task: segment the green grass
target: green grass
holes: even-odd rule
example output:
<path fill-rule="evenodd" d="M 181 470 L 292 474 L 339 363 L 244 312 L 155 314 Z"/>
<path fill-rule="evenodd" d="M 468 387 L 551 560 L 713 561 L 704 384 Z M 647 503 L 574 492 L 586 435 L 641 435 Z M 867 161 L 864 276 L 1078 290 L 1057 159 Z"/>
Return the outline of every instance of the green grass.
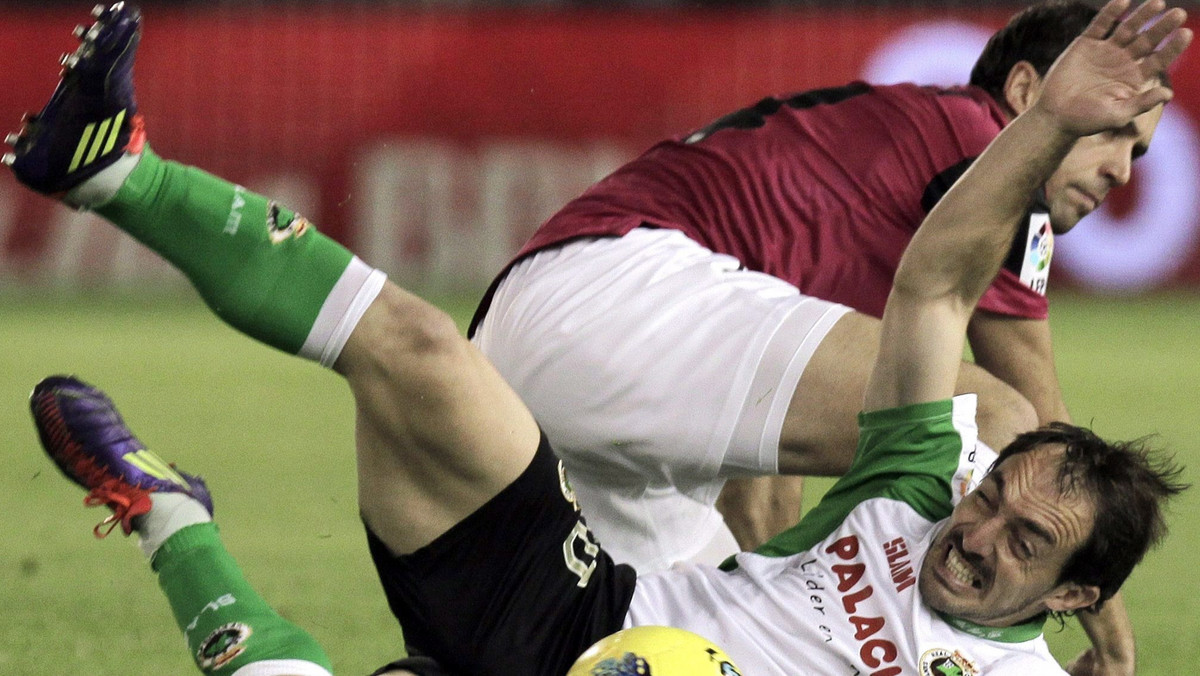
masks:
<path fill-rule="evenodd" d="M 326 647 L 339 674 L 363 674 L 400 655 L 402 640 L 373 573 L 354 503 L 352 406 L 346 386 L 333 374 L 248 341 L 218 322 L 191 296 L 143 301 L 106 297 L 30 300 L 10 295 L 0 301 L 0 424 L 9 431 L 0 442 L 6 470 L 0 475 L 0 508 L 8 533 L 0 555 L 0 595 L 5 619 L 0 624 L 0 673 L 33 676 L 85 673 L 95 676 L 194 673 L 168 609 L 135 545 L 120 536 L 96 543 L 89 530 L 105 513 L 80 507 L 82 494 L 62 479 L 40 451 L 27 412 L 26 394 L 39 378 L 57 372 L 75 373 L 109 390 L 146 443 L 186 469 L 204 473 L 215 493 L 225 541 L 259 591 L 286 616 L 310 630 Z M 1132 437 L 1154 431 L 1188 463 L 1200 464 L 1197 384 L 1200 380 L 1195 317 L 1200 317 L 1200 298 L 1183 296 L 1124 301 L 1055 298 L 1055 327 L 1061 379 L 1075 418 L 1111 436 Z M 1187 516 L 1200 513 L 1199 489 L 1175 504 L 1169 543 L 1149 557 L 1127 585 L 1127 598 L 1139 636 L 1142 675 L 1187 673 L 1200 661 L 1200 595 L 1187 569 L 1200 544 L 1200 524 Z M 1085 641 L 1077 628 L 1049 637 L 1059 657 L 1074 655 Z M 466 318 L 470 301 L 452 303 L 454 314 Z"/>

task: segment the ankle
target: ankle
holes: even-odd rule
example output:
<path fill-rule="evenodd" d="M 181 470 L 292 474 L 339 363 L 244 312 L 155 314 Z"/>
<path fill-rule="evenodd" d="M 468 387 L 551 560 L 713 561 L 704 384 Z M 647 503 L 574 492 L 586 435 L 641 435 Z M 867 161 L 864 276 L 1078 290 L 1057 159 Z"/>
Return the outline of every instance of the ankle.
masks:
<path fill-rule="evenodd" d="M 211 522 L 212 518 L 207 509 L 202 503 L 188 495 L 181 493 L 163 493 L 157 492 L 150 495 L 153 506 L 150 511 L 134 520 L 134 526 L 139 536 L 139 546 L 148 559 L 152 559 L 159 547 L 169 538 L 181 529 L 194 524 Z"/>
<path fill-rule="evenodd" d="M 63 202 L 71 206 L 82 209 L 89 209 L 102 205 L 114 197 L 137 166 L 142 157 L 142 153 L 133 154 L 127 153 L 112 164 L 66 193 L 63 197 Z"/>

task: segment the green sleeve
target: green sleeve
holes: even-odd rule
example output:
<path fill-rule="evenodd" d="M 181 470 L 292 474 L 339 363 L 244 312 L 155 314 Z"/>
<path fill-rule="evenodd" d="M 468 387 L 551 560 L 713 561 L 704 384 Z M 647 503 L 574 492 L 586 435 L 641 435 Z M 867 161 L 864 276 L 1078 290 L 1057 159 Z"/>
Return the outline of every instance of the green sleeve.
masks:
<path fill-rule="evenodd" d="M 769 556 L 786 556 L 808 549 L 834 531 L 858 505 L 869 499 L 883 497 L 903 501 L 924 518 L 932 522 L 945 518 L 952 510 L 951 485 L 964 445 L 974 439 L 973 419 L 974 397 L 969 396 L 859 414 L 860 439 L 851 468 L 797 525 L 775 537 L 758 549 L 757 553 Z M 728 569 L 733 567 L 732 558 L 722 566 Z"/>

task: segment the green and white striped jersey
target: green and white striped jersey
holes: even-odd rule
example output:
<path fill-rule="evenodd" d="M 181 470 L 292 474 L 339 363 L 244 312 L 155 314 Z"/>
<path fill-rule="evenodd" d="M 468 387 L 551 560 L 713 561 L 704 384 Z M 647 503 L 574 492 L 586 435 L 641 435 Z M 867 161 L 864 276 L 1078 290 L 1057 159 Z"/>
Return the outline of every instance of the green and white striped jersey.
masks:
<path fill-rule="evenodd" d="M 852 468 L 798 525 L 774 538 L 757 552 L 738 554 L 720 569 L 681 563 L 669 570 L 639 578 L 625 626 L 661 624 L 682 627 L 707 637 L 731 654 L 745 676 L 864 675 L 976 676 L 1011 673 L 1026 676 L 1064 673 L 1047 650 L 1040 621 L 1001 629 L 983 627 L 934 612 L 921 601 L 916 577 L 924 555 L 960 497 L 978 484 L 995 455 L 976 443 L 974 394 L 948 400 L 860 414 L 861 439 Z"/>

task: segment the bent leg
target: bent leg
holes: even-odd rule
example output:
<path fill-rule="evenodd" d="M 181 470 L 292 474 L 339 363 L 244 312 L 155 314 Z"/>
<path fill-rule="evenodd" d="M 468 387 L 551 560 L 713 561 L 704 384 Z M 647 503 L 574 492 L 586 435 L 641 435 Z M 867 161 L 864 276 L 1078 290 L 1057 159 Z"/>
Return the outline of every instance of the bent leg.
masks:
<path fill-rule="evenodd" d="M 462 337 L 450 316 L 412 294 L 388 282 L 357 325 L 334 367 L 347 378 L 357 405 L 357 443 L 359 502 L 365 522 L 395 554 L 409 553 L 429 543 L 501 491 L 525 470 L 538 447 L 540 432 L 530 412 L 478 350 Z"/>
<path fill-rule="evenodd" d="M 588 522 L 613 556 L 645 572 L 688 559 L 719 561 L 736 550 L 735 540 L 713 505 L 726 478 L 775 473 L 779 429 L 808 356 L 846 308 L 800 295 L 796 288 L 777 278 L 743 269 L 737 259 L 713 253 L 675 230 L 638 229 L 621 238 L 581 240 L 541 252 L 518 263 L 499 285 L 473 339 L 530 407 L 571 474 Z"/>
<path fill-rule="evenodd" d="M 239 331 L 279 349 L 330 365 L 335 359 L 348 329 L 382 283 L 384 275 L 367 267 L 342 246 L 317 231 L 306 219 L 265 197 L 192 167 L 161 159 L 146 146 L 135 167 L 114 197 L 94 210 L 169 261 L 185 275 L 216 314 Z"/>
<path fill-rule="evenodd" d="M 96 210 L 184 271 L 216 314 L 233 327 L 262 342 L 331 365 L 348 377 L 358 405 L 358 443 L 364 512 L 386 533 L 396 532 L 397 539 L 388 543 L 402 549 L 420 546 L 507 484 L 524 468 L 537 445 L 537 427 L 521 403 L 442 312 L 392 285 L 376 300 L 385 279 L 298 216 L 270 200 L 200 170 L 157 158 L 148 148 L 115 197 Z M 414 513 L 431 517 L 411 534 L 396 524 Z M 352 355 L 337 360 L 346 341 L 353 343 Z"/>

